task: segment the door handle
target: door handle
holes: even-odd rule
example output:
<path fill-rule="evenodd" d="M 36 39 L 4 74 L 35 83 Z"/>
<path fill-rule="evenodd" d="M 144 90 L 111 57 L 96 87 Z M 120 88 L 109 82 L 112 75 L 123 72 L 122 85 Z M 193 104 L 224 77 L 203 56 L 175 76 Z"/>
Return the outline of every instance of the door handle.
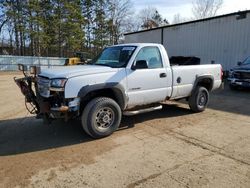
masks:
<path fill-rule="evenodd" d="M 160 79 L 161 78 L 167 77 L 167 74 L 165 73 L 160 73 L 159 77 L 160 75 Z"/>

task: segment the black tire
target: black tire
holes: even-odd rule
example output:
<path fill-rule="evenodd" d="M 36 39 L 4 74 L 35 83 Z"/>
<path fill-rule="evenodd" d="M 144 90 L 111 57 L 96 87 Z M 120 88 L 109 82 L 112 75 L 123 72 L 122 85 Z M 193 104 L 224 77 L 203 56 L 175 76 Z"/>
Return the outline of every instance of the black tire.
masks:
<path fill-rule="evenodd" d="M 189 106 L 192 111 L 197 112 L 201 112 L 205 110 L 209 102 L 209 94 L 208 90 L 204 87 L 198 86 L 195 90 L 191 95 L 189 98 Z"/>
<path fill-rule="evenodd" d="M 102 138 L 110 135 L 119 127 L 122 115 L 122 113 L 120 107 L 113 99 L 105 97 L 99 97 L 91 100 L 86 106 L 82 114 L 81 120 L 82 126 L 86 133 L 90 135 L 91 137 L 96 138 Z"/>
<path fill-rule="evenodd" d="M 239 88 L 237 86 L 230 83 L 229 86 L 231 90 L 237 90 Z"/>

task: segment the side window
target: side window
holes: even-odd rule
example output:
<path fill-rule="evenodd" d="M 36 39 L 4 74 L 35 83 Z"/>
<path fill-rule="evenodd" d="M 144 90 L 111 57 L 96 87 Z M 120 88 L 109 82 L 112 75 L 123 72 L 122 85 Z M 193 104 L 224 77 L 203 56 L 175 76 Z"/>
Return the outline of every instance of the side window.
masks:
<path fill-rule="evenodd" d="M 145 47 L 141 49 L 137 55 L 137 58 L 136 56 L 135 61 L 142 60 L 146 60 L 148 63 L 148 68 L 151 69 L 158 68 L 162 68 L 163 66 L 161 57 L 159 49 L 156 47 Z"/>

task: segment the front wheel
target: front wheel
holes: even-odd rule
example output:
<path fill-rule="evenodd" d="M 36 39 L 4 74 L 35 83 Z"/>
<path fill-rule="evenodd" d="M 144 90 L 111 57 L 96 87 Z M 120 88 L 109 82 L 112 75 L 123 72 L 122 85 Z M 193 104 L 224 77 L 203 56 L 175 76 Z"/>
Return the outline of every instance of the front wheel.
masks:
<path fill-rule="evenodd" d="M 87 134 L 94 138 L 100 138 L 105 137 L 110 135 L 119 127 L 122 115 L 121 110 L 119 106 L 113 99 L 105 97 L 99 97 L 91 100 L 86 106 L 82 114 L 81 120 L 83 129 L 84 129 Z"/>
<path fill-rule="evenodd" d="M 209 100 L 209 94 L 208 90 L 204 87 L 198 86 L 195 90 L 191 95 L 189 99 L 189 106 L 192 111 L 197 112 L 201 112 L 205 110 L 208 104 Z"/>

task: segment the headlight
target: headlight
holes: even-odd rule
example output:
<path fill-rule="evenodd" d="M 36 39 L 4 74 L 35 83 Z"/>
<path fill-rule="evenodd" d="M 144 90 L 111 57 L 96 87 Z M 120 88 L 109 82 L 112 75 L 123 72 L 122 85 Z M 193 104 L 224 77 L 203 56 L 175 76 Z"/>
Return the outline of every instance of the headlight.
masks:
<path fill-rule="evenodd" d="M 58 88 L 63 88 L 67 80 L 68 79 L 54 79 L 52 80 L 51 81 L 51 87 Z"/>

